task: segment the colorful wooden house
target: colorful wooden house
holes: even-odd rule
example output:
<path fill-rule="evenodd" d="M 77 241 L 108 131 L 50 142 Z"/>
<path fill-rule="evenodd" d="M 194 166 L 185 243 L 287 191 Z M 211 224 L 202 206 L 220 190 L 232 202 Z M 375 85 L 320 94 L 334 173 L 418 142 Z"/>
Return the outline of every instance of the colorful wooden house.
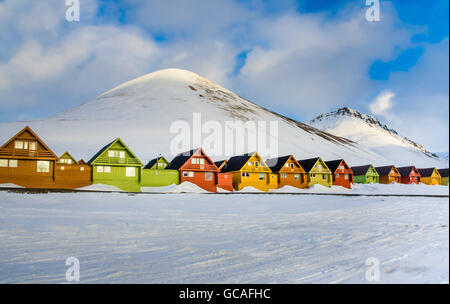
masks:
<path fill-rule="evenodd" d="M 202 148 L 199 148 L 178 154 L 170 163 L 167 169 L 174 170 L 178 170 L 179 172 L 180 183 L 186 182 L 190 182 L 209 192 L 217 192 L 217 179 L 219 170 L 212 160 L 205 154 Z"/>
<path fill-rule="evenodd" d="M 375 168 L 371 165 L 364 165 L 362 166 L 357 166 L 351 167 L 351 168 L 353 172 L 353 182 L 355 183 L 364 184 L 375 183 L 379 183 L 379 175 Z"/>
<path fill-rule="evenodd" d="M 142 187 L 159 187 L 168 186 L 174 184 L 179 184 L 179 171 L 166 169 L 170 163 L 162 156 L 156 158 L 149 161 L 142 171 L 142 175 L 141 184 Z"/>
<path fill-rule="evenodd" d="M 337 185 L 350 189 L 353 182 L 353 173 L 352 169 L 348 166 L 344 159 L 337 159 L 339 160 L 325 161 L 325 163 L 332 173 L 333 185 Z"/>
<path fill-rule="evenodd" d="M 420 174 L 421 178 L 420 181 L 425 184 L 432 185 L 440 185 L 441 183 L 441 177 L 439 171 L 435 168 L 419 168 L 418 170 Z"/>
<path fill-rule="evenodd" d="M 420 182 L 420 177 L 421 177 L 419 172 L 415 166 L 407 166 L 403 167 L 396 167 L 399 172 L 401 176 L 401 183 L 404 184 L 419 184 Z"/>
<path fill-rule="evenodd" d="M 92 166 L 92 180 L 94 184 L 102 184 L 111 185 L 125 191 L 134 192 L 140 192 L 141 173 L 142 163 L 120 138 L 117 139 L 103 147 L 100 151 L 89 160 L 88 164 Z"/>
<path fill-rule="evenodd" d="M 308 175 L 308 186 L 311 186 L 315 184 L 319 184 L 327 187 L 331 187 L 333 182 L 332 179 L 332 173 L 327 166 L 323 160 L 320 157 L 314 158 L 302 160 L 297 161 L 301 165 Z"/>
<path fill-rule="evenodd" d="M 438 169 L 438 171 L 441 177 L 441 185 L 449 186 L 449 168 L 444 168 L 442 169 Z"/>
<path fill-rule="evenodd" d="M 221 160 L 223 161 L 219 161 L 215 162 L 215 163 L 219 170 L 217 183 L 217 187 L 228 191 L 232 191 L 234 190 L 233 185 L 233 177 L 231 173 L 226 172 L 222 172 L 223 167 L 227 164 L 227 160 Z"/>
<path fill-rule="evenodd" d="M 308 188 L 308 179 L 307 175 L 305 171 L 297 161 L 293 155 L 287 155 L 282 157 L 274 158 L 266 160 L 267 166 L 271 169 L 272 173 L 276 175 L 277 180 L 278 188 L 285 186 L 290 186 L 298 188 Z"/>
<path fill-rule="evenodd" d="M 77 162 L 73 156 L 67 151 L 58 158 L 56 165 L 55 176 L 55 188 L 74 189 L 84 187 L 92 184 L 92 175 L 91 166 L 84 163 Z"/>
<path fill-rule="evenodd" d="M 0 147 L 0 183 L 10 183 L 29 188 L 55 188 L 55 166 L 58 158 L 48 146 L 34 133 L 30 127 L 27 126 Z"/>
<path fill-rule="evenodd" d="M 401 181 L 401 176 L 397 169 L 394 165 L 391 165 L 387 166 L 375 167 L 375 168 L 379 175 L 379 183 L 383 184 L 400 183 Z"/>
<path fill-rule="evenodd" d="M 276 175 L 272 173 L 270 169 L 257 153 L 250 153 L 231 157 L 222 168 L 221 172 L 232 174 L 233 184 L 233 188 L 236 190 L 241 190 L 246 187 L 253 187 L 262 191 L 266 191 L 277 188 L 277 180 Z"/>

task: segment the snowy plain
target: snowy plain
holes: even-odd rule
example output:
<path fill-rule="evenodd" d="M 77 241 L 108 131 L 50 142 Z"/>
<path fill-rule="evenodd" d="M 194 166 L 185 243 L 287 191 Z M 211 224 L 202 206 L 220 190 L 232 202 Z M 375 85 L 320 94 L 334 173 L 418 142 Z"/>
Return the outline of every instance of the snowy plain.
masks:
<path fill-rule="evenodd" d="M 373 283 L 366 280 L 366 260 L 372 256 L 380 261 L 380 283 L 449 283 L 449 199 L 432 197 L 359 197 L 275 194 L 210 194 L 188 193 L 178 194 L 66 193 L 30 194 L 0 191 L 0 283 L 65 283 L 66 259 L 70 256 L 80 260 L 80 283 Z"/>

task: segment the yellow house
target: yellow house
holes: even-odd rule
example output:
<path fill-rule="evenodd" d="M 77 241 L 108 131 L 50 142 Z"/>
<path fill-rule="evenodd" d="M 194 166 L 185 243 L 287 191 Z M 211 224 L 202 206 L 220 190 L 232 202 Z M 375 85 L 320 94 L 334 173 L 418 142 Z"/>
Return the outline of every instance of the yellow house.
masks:
<path fill-rule="evenodd" d="M 438 171 L 441 177 L 441 185 L 449 186 L 449 170 L 448 168 L 444 168 L 442 169 L 438 169 Z"/>
<path fill-rule="evenodd" d="M 233 188 L 236 190 L 240 190 L 246 187 L 253 187 L 262 191 L 267 191 L 270 189 L 274 189 L 278 187 L 277 182 L 277 177 L 270 169 L 257 153 L 254 152 L 238 156 L 231 157 L 223 167 L 221 172 L 228 172 L 232 173 L 233 181 Z"/>
<path fill-rule="evenodd" d="M 327 187 L 331 187 L 333 182 L 332 179 L 332 173 L 327 166 L 323 160 L 319 157 L 315 158 L 307 159 L 298 161 L 301 166 L 308 174 L 308 185 L 309 187 L 315 184 L 319 184 Z"/>
<path fill-rule="evenodd" d="M 441 177 L 437 169 L 435 168 L 422 168 L 417 170 L 419 171 L 421 177 L 420 178 L 420 182 L 430 185 L 440 185 L 441 183 Z"/>

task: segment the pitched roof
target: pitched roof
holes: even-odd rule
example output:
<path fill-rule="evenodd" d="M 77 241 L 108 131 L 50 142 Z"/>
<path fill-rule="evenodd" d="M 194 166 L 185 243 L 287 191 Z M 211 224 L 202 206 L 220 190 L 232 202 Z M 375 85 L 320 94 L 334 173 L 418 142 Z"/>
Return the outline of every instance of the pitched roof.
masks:
<path fill-rule="evenodd" d="M 441 177 L 449 177 L 449 168 L 444 168 L 442 169 L 438 169 L 439 173 L 440 173 Z"/>
<path fill-rule="evenodd" d="M 419 169 L 418 167 L 419 174 L 420 172 L 421 177 L 430 177 L 432 175 L 435 168 L 421 168 Z"/>
<path fill-rule="evenodd" d="M 397 169 L 401 175 L 402 176 L 409 176 L 411 172 L 415 167 L 413 166 L 406 166 L 404 167 L 397 167 Z"/>
<path fill-rule="evenodd" d="M 175 157 L 169 164 L 166 168 L 166 169 L 177 170 L 181 168 L 191 157 L 196 151 L 200 149 L 201 148 L 196 148 L 198 149 L 194 149 L 184 152 L 180 153 L 177 155 Z"/>
<path fill-rule="evenodd" d="M 330 170 L 332 171 L 330 172 L 335 172 L 338 167 L 343 160 L 344 159 L 336 159 L 338 160 L 326 161 L 325 162 L 325 163 Z"/>
<path fill-rule="evenodd" d="M 142 163 L 136 156 L 126 145 L 120 138 L 118 138 L 106 145 L 95 154 L 88 162 L 89 165 L 93 165 L 91 164 L 104 152 L 111 146 L 115 143 L 118 142 L 120 142 L 135 159 L 142 165 L 143 165 Z"/>
<path fill-rule="evenodd" d="M 220 169 L 220 168 L 225 161 L 226 163 L 226 160 L 220 160 L 222 161 L 218 161 L 214 162 L 216 166 Z"/>
<path fill-rule="evenodd" d="M 248 161 L 256 152 L 252 152 L 254 153 L 249 153 L 237 156 L 235 156 L 231 157 L 222 169 L 223 170 L 220 171 L 225 172 L 239 171 Z"/>
<path fill-rule="evenodd" d="M 387 166 L 375 167 L 376 170 L 380 176 L 385 176 L 389 175 L 390 172 L 394 166 L 392 165 Z"/>
<path fill-rule="evenodd" d="M 54 158 L 57 158 L 57 156 L 39 137 L 29 126 L 25 126 L 24 128 L 15 135 L 12 137 L 5 143 L 1 146 L 0 145 L 0 149 L 2 149 L 15 139 L 20 135 L 26 131 L 30 132 L 35 139 L 47 150 L 51 153 Z"/>
<path fill-rule="evenodd" d="M 289 155 L 285 156 L 274 158 L 269 159 L 265 161 L 266 165 L 270 168 L 272 172 L 278 172 L 283 168 L 284 164 L 288 161 L 291 156 L 292 155 Z"/>
<path fill-rule="evenodd" d="M 371 165 L 361 165 L 363 166 L 359 166 L 351 167 L 352 172 L 353 170 L 353 175 L 356 176 L 365 175 L 369 169 L 370 169 Z"/>
<path fill-rule="evenodd" d="M 66 151 L 58 158 L 60 159 L 64 157 L 62 156 L 66 156 L 65 155 L 69 157 L 75 164 L 79 164 L 78 163 L 74 157 L 67 151 Z"/>
<path fill-rule="evenodd" d="M 315 157 L 317 158 L 313 158 L 302 160 L 298 160 L 298 162 L 303 168 L 306 172 L 309 172 L 317 162 L 320 158 L 321 157 Z"/>
<path fill-rule="evenodd" d="M 163 159 L 167 161 L 163 156 L 160 156 L 151 160 L 145 165 L 144 169 L 149 169 L 153 168 L 154 165 L 161 159 Z"/>

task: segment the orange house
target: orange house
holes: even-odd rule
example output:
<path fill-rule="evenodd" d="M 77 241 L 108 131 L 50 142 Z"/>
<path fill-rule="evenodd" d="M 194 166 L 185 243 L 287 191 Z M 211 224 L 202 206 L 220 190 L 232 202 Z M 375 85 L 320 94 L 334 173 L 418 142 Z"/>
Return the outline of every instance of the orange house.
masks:
<path fill-rule="evenodd" d="M 222 171 L 223 167 L 225 166 L 227 162 L 226 160 L 221 160 L 223 161 L 218 161 L 214 164 L 218 167 L 219 171 L 217 181 L 217 187 L 228 191 L 232 191 L 234 190 L 233 185 L 233 177 L 231 173 L 225 172 Z"/>
<path fill-rule="evenodd" d="M 266 165 L 271 169 L 272 173 L 276 174 L 278 188 L 285 186 L 291 186 L 299 188 L 308 188 L 308 180 L 306 172 L 292 155 L 288 155 L 282 157 L 274 158 L 266 160 Z"/>
<path fill-rule="evenodd" d="M 408 166 L 406 167 L 398 167 L 397 169 L 401 175 L 401 183 L 404 184 L 413 184 L 411 183 L 419 184 L 420 182 L 420 174 L 418 170 L 415 166 Z"/>
<path fill-rule="evenodd" d="M 333 184 L 333 185 L 337 185 L 350 189 L 353 182 L 353 172 L 351 168 L 347 165 L 344 159 L 337 159 L 339 160 L 327 161 L 325 162 L 327 166 L 330 170 L 332 172 Z"/>
<path fill-rule="evenodd" d="M 378 172 L 379 176 L 379 183 L 383 184 L 400 183 L 401 181 L 401 175 L 397 169 L 393 164 L 389 166 L 375 167 L 375 170 Z"/>
<path fill-rule="evenodd" d="M 0 148 L 0 183 L 10 183 L 29 188 L 55 188 L 55 169 L 58 158 L 48 146 L 32 131 L 30 127 L 27 126 L 19 132 L 4 144 Z"/>
<path fill-rule="evenodd" d="M 190 182 L 209 192 L 217 192 L 218 176 L 219 170 L 215 164 L 204 152 L 202 148 L 199 148 L 178 154 L 170 163 L 166 168 L 170 170 L 179 170 L 180 183 L 186 182 Z"/>

